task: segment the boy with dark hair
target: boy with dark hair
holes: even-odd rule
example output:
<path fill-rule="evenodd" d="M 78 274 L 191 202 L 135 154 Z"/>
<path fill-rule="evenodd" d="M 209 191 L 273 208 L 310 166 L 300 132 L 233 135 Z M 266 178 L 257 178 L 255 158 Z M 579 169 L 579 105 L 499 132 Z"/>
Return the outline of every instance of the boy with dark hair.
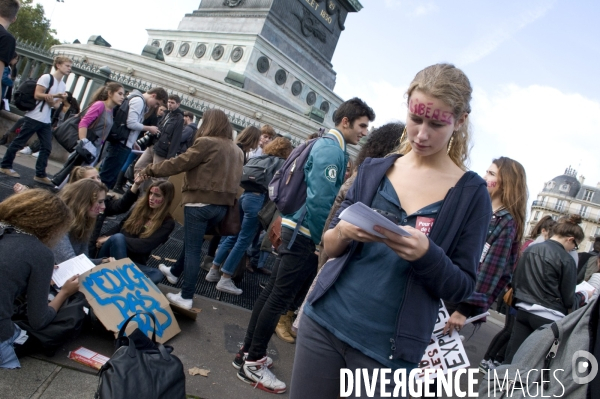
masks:
<path fill-rule="evenodd" d="M 140 147 L 135 143 L 141 131 L 146 131 L 152 134 L 157 134 L 161 132 L 157 126 L 149 126 L 143 125 L 144 117 L 149 111 L 167 103 L 168 99 L 168 95 L 164 88 L 153 88 L 142 94 L 135 89 L 128 97 L 129 101 L 129 107 L 126 125 L 130 132 L 128 138 L 119 142 L 114 142 L 108 141 L 106 144 L 106 156 L 103 162 L 100 172 L 100 176 L 102 181 L 109 189 L 113 188 L 120 172 L 134 146 L 138 149 Z"/>
<path fill-rule="evenodd" d="M 0 71 L 4 71 L 4 68 L 8 66 L 15 53 L 16 43 L 14 36 L 10 33 L 8 31 L 9 26 L 16 21 L 18 10 L 19 12 L 20 4 L 18 0 L 0 0 Z M 2 88 L 0 82 L 0 93 L 3 93 Z"/>
<path fill-rule="evenodd" d="M 193 143 L 193 140 L 197 131 L 198 127 L 195 122 L 195 118 L 194 114 L 188 111 L 183 111 L 184 120 L 184 129 L 183 129 L 180 141 L 180 145 L 177 153 L 178 155 L 185 152 Z"/>
<path fill-rule="evenodd" d="M 304 167 L 306 186 L 306 201 L 295 213 L 282 215 L 281 244 L 278 249 L 279 261 L 275 265 L 269 282 L 255 303 L 243 346 L 232 364 L 239 370 L 238 375 L 239 379 L 260 389 L 273 393 L 283 393 L 286 389 L 286 384 L 277 379 L 269 369 L 272 365 L 272 359 L 266 356 L 267 345 L 274 332 L 281 315 L 290 308 L 296 297 L 304 296 L 317 271 L 318 261 L 315 249 L 321 238 L 321 234 L 330 209 L 342 184 L 348 160 L 346 149 L 347 144 L 357 145 L 361 138 L 367 135 L 369 122 L 374 120 L 376 114 L 361 99 L 353 98 L 340 106 L 336 112 L 336 126 L 328 132 L 313 145 Z"/>
<path fill-rule="evenodd" d="M 37 101 L 35 108 L 25 113 L 24 120 L 20 133 L 9 146 L 0 165 L 0 172 L 19 179 L 20 175 L 11 168 L 17 151 L 23 148 L 34 133 L 37 133 L 41 146 L 36 166 L 34 181 L 46 185 L 54 187 L 53 183 L 46 175 L 46 169 L 48 160 L 52 147 L 51 109 L 61 106 L 63 99 L 67 98 L 66 87 L 62 79 L 71 73 L 72 61 L 68 57 L 58 56 L 54 60 L 55 71 L 51 74 L 44 74 L 38 79 L 34 97 Z"/>

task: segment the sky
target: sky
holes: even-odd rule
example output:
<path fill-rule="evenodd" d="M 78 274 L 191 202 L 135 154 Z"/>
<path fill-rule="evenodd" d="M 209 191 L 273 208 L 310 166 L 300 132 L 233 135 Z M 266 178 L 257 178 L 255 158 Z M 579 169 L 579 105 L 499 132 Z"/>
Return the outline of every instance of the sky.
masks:
<path fill-rule="evenodd" d="M 366 101 L 378 114 L 373 126 L 397 120 L 406 121 L 405 92 L 415 74 L 426 66 L 441 62 L 449 62 L 464 70 L 473 87 L 470 120 L 474 134 L 469 167 L 482 176 L 494 158 L 506 156 L 521 162 L 527 173 L 530 201 L 536 197 L 545 182 L 561 174 L 570 165 L 585 177 L 585 184 L 595 186 L 600 182 L 600 82 L 598 75 L 600 60 L 600 3 L 593 0 L 506 0 L 499 2 L 472 0 L 435 1 L 423 0 L 360 0 L 365 8 L 348 16 L 332 61 L 337 77 L 335 92 L 344 99 L 357 96 Z M 102 0 L 102 7 L 92 6 L 90 2 L 78 0 L 38 0 L 44 7 L 59 40 L 69 42 L 78 39 L 83 43 L 92 35 L 100 34 L 115 48 L 139 54 L 148 40 L 146 29 L 176 29 L 183 16 L 197 8 L 201 0 L 160 1 L 156 0 Z"/>

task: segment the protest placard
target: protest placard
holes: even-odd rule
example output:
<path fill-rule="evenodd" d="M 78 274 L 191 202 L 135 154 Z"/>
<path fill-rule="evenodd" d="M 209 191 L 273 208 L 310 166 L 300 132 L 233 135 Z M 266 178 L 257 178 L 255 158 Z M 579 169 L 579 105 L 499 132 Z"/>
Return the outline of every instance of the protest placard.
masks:
<path fill-rule="evenodd" d="M 95 314 L 105 327 L 116 334 L 129 317 L 140 312 L 148 312 L 153 313 L 157 320 L 156 331 L 157 342 L 163 343 L 179 333 L 180 329 L 167 300 L 158 288 L 135 265 L 129 258 L 117 261 L 100 265 L 80 276 L 80 291 L 84 293 Z M 153 330 L 153 321 L 148 315 L 138 315 L 129 324 L 126 329 L 127 335 L 137 328 L 150 337 Z"/>
<path fill-rule="evenodd" d="M 424 370 L 428 369 L 435 370 L 442 369 L 445 375 L 450 370 L 456 371 L 457 369 L 467 368 L 470 364 L 458 332 L 454 330 L 451 335 L 443 333 L 444 326 L 450 317 L 444 303 L 440 300 L 438 316 L 430 342 L 418 367 L 423 369 L 423 373 L 417 377 L 422 380 L 424 374 Z M 430 378 L 436 378 L 436 374 L 432 374 Z"/>

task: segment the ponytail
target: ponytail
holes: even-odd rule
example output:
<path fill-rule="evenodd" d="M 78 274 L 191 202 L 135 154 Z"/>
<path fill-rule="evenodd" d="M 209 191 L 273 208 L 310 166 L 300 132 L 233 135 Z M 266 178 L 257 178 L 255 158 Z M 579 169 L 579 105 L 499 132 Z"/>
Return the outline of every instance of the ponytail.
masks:
<path fill-rule="evenodd" d="M 577 241 L 581 242 L 584 238 L 584 233 L 582 229 L 579 225 L 582 221 L 581 216 L 576 214 L 572 214 L 570 215 L 559 219 L 558 223 L 554 226 L 553 230 L 553 234 L 557 236 L 564 237 L 574 237 Z"/>

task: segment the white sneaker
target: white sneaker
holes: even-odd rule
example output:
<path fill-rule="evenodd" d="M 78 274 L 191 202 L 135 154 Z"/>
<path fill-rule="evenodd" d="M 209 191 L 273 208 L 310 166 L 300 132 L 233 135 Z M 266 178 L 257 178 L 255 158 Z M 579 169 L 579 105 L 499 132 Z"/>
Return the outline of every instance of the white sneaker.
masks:
<path fill-rule="evenodd" d="M 178 283 L 179 278 L 175 276 L 171 273 L 171 267 L 169 267 L 164 264 L 159 264 L 158 268 L 167 279 L 169 283 L 173 284 L 174 285 Z"/>
<path fill-rule="evenodd" d="M 221 276 L 218 270 L 216 269 L 211 268 L 205 277 L 205 280 L 209 282 L 219 282 L 221 278 Z"/>
<path fill-rule="evenodd" d="M 38 152 L 32 154 L 31 156 L 37 158 L 38 158 L 39 154 L 39 150 Z"/>
<path fill-rule="evenodd" d="M 167 296 L 168 301 L 179 307 L 184 309 L 189 310 L 192 308 L 193 300 L 191 299 L 185 299 L 181 297 L 181 293 L 167 293 L 166 298 Z"/>
<path fill-rule="evenodd" d="M 21 150 L 18 152 L 25 155 L 29 155 L 32 154 L 32 151 L 30 147 L 27 146 L 25 147 Z"/>
<path fill-rule="evenodd" d="M 269 369 L 266 365 L 266 357 L 254 362 L 246 361 L 239 371 L 237 375 L 239 379 L 246 383 L 251 384 L 256 388 L 272 393 L 284 393 L 286 390 L 286 384 L 276 378 L 276 377 Z"/>
<path fill-rule="evenodd" d="M 235 285 L 231 278 L 229 278 L 221 277 L 221 278 L 217 284 L 216 287 L 217 290 L 235 295 L 241 295 L 243 291 L 235 286 Z"/>

